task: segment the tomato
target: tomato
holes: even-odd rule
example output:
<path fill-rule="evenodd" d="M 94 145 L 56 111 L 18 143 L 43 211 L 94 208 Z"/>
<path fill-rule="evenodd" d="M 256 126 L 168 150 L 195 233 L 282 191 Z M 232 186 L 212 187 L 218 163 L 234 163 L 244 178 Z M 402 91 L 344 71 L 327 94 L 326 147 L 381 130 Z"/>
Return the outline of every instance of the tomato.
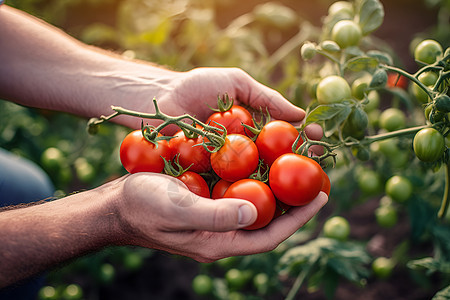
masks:
<path fill-rule="evenodd" d="M 334 75 L 332 75 L 324 78 L 318 83 L 316 93 L 317 99 L 320 104 L 328 104 L 340 102 L 351 97 L 351 90 L 349 85 L 346 80 L 342 77 Z"/>
<path fill-rule="evenodd" d="M 253 277 L 253 285 L 257 291 L 260 295 L 264 295 L 267 294 L 268 291 L 270 286 L 270 280 L 269 276 L 265 273 L 262 272 L 257 274 Z"/>
<path fill-rule="evenodd" d="M 146 140 L 143 136 L 141 130 L 135 130 L 127 135 L 122 142 L 120 149 L 120 159 L 123 166 L 129 173 L 144 172 L 152 172 L 159 173 L 163 171 L 164 167 L 164 162 L 163 157 L 167 160 L 171 160 L 171 150 L 169 144 L 166 140 L 161 140 L 157 142 L 157 147 L 152 143 Z"/>
<path fill-rule="evenodd" d="M 397 175 L 395 175 L 388 179 L 385 185 L 385 193 L 395 201 L 399 202 L 403 202 L 409 199 L 411 196 L 413 192 L 413 188 L 412 184 L 409 179 L 403 176 Z"/>
<path fill-rule="evenodd" d="M 189 167 L 189 170 L 195 172 L 199 173 L 203 173 L 207 172 L 211 169 L 210 160 L 210 153 L 204 147 L 200 145 L 203 141 L 203 137 L 199 136 L 195 138 L 189 138 L 185 136 L 184 132 L 180 129 L 169 142 L 173 155 L 179 154 L 178 159 L 179 164 L 185 169 Z"/>
<path fill-rule="evenodd" d="M 375 215 L 377 223 L 382 227 L 386 228 L 390 228 L 394 226 L 397 222 L 398 218 L 397 211 L 393 205 L 382 205 L 375 210 Z"/>
<path fill-rule="evenodd" d="M 331 32 L 331 37 L 341 48 L 345 48 L 358 45 L 362 37 L 362 34 L 360 26 L 352 20 L 341 20 L 334 25 Z"/>
<path fill-rule="evenodd" d="M 202 197 L 208 198 L 210 197 L 210 193 L 208 185 L 203 177 L 197 173 L 188 170 L 188 171 L 183 172 L 180 176 L 176 177 L 178 179 L 182 181 L 187 187 L 193 193 Z"/>
<path fill-rule="evenodd" d="M 64 289 L 62 297 L 63 299 L 72 300 L 82 299 L 83 295 L 83 291 L 80 285 L 76 284 L 70 284 Z"/>
<path fill-rule="evenodd" d="M 385 257 L 377 257 L 372 263 L 372 269 L 376 277 L 380 278 L 381 279 L 385 279 L 389 277 L 392 273 L 393 270 L 395 266 L 395 262 L 394 259 Z"/>
<path fill-rule="evenodd" d="M 248 275 L 252 275 L 247 271 L 243 271 L 235 268 L 231 268 L 233 269 L 229 269 L 225 274 L 224 277 L 228 285 L 231 290 L 238 290 L 244 287 L 247 283 L 251 277 L 251 276 Z"/>
<path fill-rule="evenodd" d="M 66 163 L 66 159 L 62 151 L 59 149 L 55 147 L 50 147 L 43 151 L 43 152 L 41 156 L 41 163 L 44 168 L 48 171 L 55 171 L 59 169 Z"/>
<path fill-rule="evenodd" d="M 254 126 L 253 118 L 249 111 L 243 107 L 238 105 L 233 105 L 229 110 L 222 112 L 216 112 L 209 116 L 206 123 L 212 126 L 219 127 L 216 123 L 223 125 L 227 130 L 227 134 L 240 134 L 245 135 L 252 136 L 252 133 L 243 126 L 241 125 L 244 124 L 251 126 Z"/>
<path fill-rule="evenodd" d="M 432 71 L 428 71 L 420 74 L 417 79 L 425 85 L 428 86 L 432 86 L 436 83 L 438 79 L 438 75 L 436 72 Z"/>
<path fill-rule="evenodd" d="M 323 170 L 317 162 L 308 157 L 292 153 L 287 153 L 276 159 L 272 165 L 269 172 L 269 184 L 275 196 L 281 201 L 289 205 L 295 206 L 299 206 L 307 204 L 313 200 L 318 195 L 322 188 L 323 184 Z"/>
<path fill-rule="evenodd" d="M 324 171 L 322 171 L 323 178 L 323 182 L 321 190 L 322 191 L 327 194 L 328 197 L 330 195 L 331 187 L 331 183 L 329 178 L 326 172 Z"/>
<path fill-rule="evenodd" d="M 291 208 L 291 206 L 284 203 L 278 200 L 276 200 L 276 207 L 274 217 L 273 217 L 274 219 L 282 215 L 286 212 Z"/>
<path fill-rule="evenodd" d="M 421 104 L 425 104 L 429 102 L 430 101 L 430 97 L 428 95 L 420 86 L 415 83 L 414 83 L 410 86 L 410 90 L 412 94 Z M 432 88 L 431 86 L 430 88 Z"/>
<path fill-rule="evenodd" d="M 408 79 L 405 77 L 396 73 L 388 73 L 388 77 L 387 86 L 388 88 L 392 88 L 396 87 L 401 88 L 405 90 L 408 88 Z"/>
<path fill-rule="evenodd" d="M 210 158 L 212 167 L 218 176 L 225 180 L 232 182 L 249 177 L 257 168 L 259 161 L 259 155 L 258 150 L 254 142 L 246 136 L 239 134 L 228 134 L 224 145 L 216 152 L 212 153 Z"/>
<path fill-rule="evenodd" d="M 381 180 L 378 174 L 374 171 L 369 169 L 365 169 L 357 174 L 357 181 L 358 185 L 362 192 L 368 195 L 373 195 L 379 192 L 382 188 Z"/>
<path fill-rule="evenodd" d="M 353 17 L 354 13 L 353 4 L 347 1 L 336 1 L 329 6 L 328 10 L 328 14 L 331 15 L 335 15 L 339 14 L 343 15 L 347 15 L 350 17 L 348 18 Z"/>
<path fill-rule="evenodd" d="M 54 300 L 59 299 L 59 296 L 56 289 L 52 286 L 44 286 L 39 290 L 37 299 L 40 300 Z"/>
<path fill-rule="evenodd" d="M 264 162 L 270 166 L 277 158 L 283 154 L 288 153 L 292 153 L 292 146 L 299 134 L 296 128 L 291 124 L 287 122 L 280 120 L 276 120 L 268 123 L 263 127 L 256 140 L 255 143 L 258 149 L 259 156 Z M 298 147 L 302 144 L 303 140 L 299 140 Z"/>
<path fill-rule="evenodd" d="M 103 263 L 98 270 L 98 274 L 97 275 L 100 282 L 104 284 L 108 284 L 112 282 L 114 279 L 116 272 L 114 266 L 109 263 Z"/>
<path fill-rule="evenodd" d="M 213 290 L 213 281 L 210 276 L 203 274 L 198 274 L 200 275 L 195 276 L 193 280 L 192 281 L 192 288 L 196 294 L 203 296 L 205 296 L 211 294 Z"/>
<path fill-rule="evenodd" d="M 323 233 L 326 237 L 335 239 L 343 241 L 347 239 L 350 233 L 350 225 L 348 221 L 343 217 L 339 216 L 334 216 L 326 221 L 324 224 L 323 229 Z"/>
<path fill-rule="evenodd" d="M 366 74 L 354 80 L 351 87 L 352 96 L 359 100 L 362 100 L 369 87 L 370 82 L 372 78 L 372 76 L 368 74 Z"/>
<path fill-rule="evenodd" d="M 74 161 L 75 172 L 79 180 L 85 183 L 88 183 L 95 179 L 96 174 L 94 166 L 83 157 L 79 157 Z"/>
<path fill-rule="evenodd" d="M 136 271 L 142 268 L 144 261 L 142 255 L 137 252 L 132 251 L 127 253 L 126 254 L 123 259 L 123 265 L 126 270 L 132 271 Z"/>
<path fill-rule="evenodd" d="M 445 140 L 443 136 L 440 132 L 433 128 L 425 128 L 417 132 L 414 138 L 413 143 L 414 152 L 419 159 L 426 162 L 432 162 L 437 160 L 443 156 L 445 149 Z"/>
<path fill-rule="evenodd" d="M 443 49 L 441 45 L 437 41 L 428 39 L 429 40 L 424 40 L 417 45 L 414 50 L 414 57 L 416 61 L 422 62 L 426 64 L 433 64 L 443 53 Z"/>
<path fill-rule="evenodd" d="M 253 179 L 242 179 L 230 185 L 223 196 L 225 198 L 238 198 L 250 201 L 254 204 L 257 210 L 257 219 L 253 224 L 244 228 L 247 230 L 253 230 L 261 228 L 267 225 L 273 219 L 276 207 L 276 200 L 269 186 L 263 182 Z"/>
<path fill-rule="evenodd" d="M 393 131 L 404 128 L 406 124 L 406 118 L 404 112 L 397 108 L 392 107 L 385 110 L 381 113 L 379 123 L 380 127 L 388 131 Z"/>
<path fill-rule="evenodd" d="M 220 179 L 214 186 L 211 193 L 211 198 L 213 199 L 217 199 L 222 198 L 225 192 L 232 183 L 223 179 Z"/>

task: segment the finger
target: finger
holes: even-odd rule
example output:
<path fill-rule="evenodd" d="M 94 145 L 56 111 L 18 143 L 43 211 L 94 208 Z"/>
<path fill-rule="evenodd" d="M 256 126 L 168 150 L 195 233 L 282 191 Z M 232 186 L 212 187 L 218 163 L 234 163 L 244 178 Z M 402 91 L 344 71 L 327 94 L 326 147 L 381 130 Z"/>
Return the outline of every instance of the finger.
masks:
<path fill-rule="evenodd" d="M 290 122 L 297 122 L 303 120 L 305 116 L 305 111 L 302 109 L 294 105 L 286 99 L 278 92 L 258 82 L 244 72 L 242 76 L 238 76 L 239 81 L 235 85 L 243 87 L 236 90 L 236 96 L 238 100 L 256 109 L 265 108 L 267 107 L 271 116 L 276 119 L 281 119 Z M 247 83 L 245 85 L 241 82 Z"/>
<path fill-rule="evenodd" d="M 323 131 L 322 127 L 318 124 L 313 123 L 306 126 L 304 130 L 309 139 L 316 140 L 320 140 L 323 136 Z"/>
<path fill-rule="evenodd" d="M 193 194 L 191 196 L 196 198 L 192 205 L 188 207 L 180 208 L 178 213 L 179 217 L 183 222 L 180 229 L 185 230 L 194 230 L 219 231 L 219 232 L 239 229 L 250 225 L 255 222 L 257 215 L 256 207 L 250 202 L 242 199 L 229 199 L 227 198 L 214 200 L 197 196 Z"/>

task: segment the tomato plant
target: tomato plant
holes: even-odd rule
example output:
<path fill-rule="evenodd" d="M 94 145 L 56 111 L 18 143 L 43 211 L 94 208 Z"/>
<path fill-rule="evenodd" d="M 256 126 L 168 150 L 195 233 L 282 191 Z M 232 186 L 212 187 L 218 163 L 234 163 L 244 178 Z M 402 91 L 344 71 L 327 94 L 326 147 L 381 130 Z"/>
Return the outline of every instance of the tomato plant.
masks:
<path fill-rule="evenodd" d="M 247 200 L 253 203 L 257 209 L 258 215 L 256 220 L 253 224 L 246 227 L 243 229 L 250 230 L 260 229 L 270 223 L 274 216 L 276 205 L 276 200 L 269 186 L 266 184 L 260 181 L 252 179 L 242 179 L 230 185 L 223 196 L 225 198 L 239 198 Z"/>
<path fill-rule="evenodd" d="M 246 136 L 239 134 L 228 134 L 223 145 L 217 152 L 212 153 L 210 159 L 212 168 L 217 175 L 223 179 L 232 182 L 249 177 L 257 168 L 259 160 L 258 150 L 254 142 Z"/>
<path fill-rule="evenodd" d="M 171 157 L 171 150 L 169 144 L 166 140 L 160 140 L 155 144 L 150 142 L 144 138 L 141 130 L 135 130 L 127 135 L 122 142 L 120 149 L 120 159 L 125 169 L 130 173 L 143 172 L 153 172 L 160 173 L 164 168 L 164 162 L 163 157 L 170 161 Z"/>
<path fill-rule="evenodd" d="M 324 178 L 322 169 L 318 163 L 312 159 L 305 156 L 292 153 L 288 153 L 281 156 L 275 160 L 270 169 L 269 174 L 269 184 L 275 196 L 281 201 L 289 205 L 296 206 L 304 205 L 310 202 L 318 195 L 322 188 Z"/>
<path fill-rule="evenodd" d="M 277 158 L 283 154 L 288 153 L 292 153 L 292 148 L 294 143 L 298 137 L 299 133 L 295 127 L 289 123 L 281 120 L 276 120 L 268 123 L 264 126 L 258 135 L 255 143 L 258 149 L 259 156 L 264 162 L 270 166 Z M 299 141 L 299 145 L 303 142 Z"/>

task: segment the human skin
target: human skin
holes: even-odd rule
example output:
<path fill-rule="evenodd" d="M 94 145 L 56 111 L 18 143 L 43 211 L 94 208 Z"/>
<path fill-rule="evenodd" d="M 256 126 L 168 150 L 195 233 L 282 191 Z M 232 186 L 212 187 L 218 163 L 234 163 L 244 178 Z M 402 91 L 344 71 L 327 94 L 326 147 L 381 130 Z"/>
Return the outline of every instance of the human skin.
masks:
<path fill-rule="evenodd" d="M 327 196 L 322 193 L 307 206 L 294 208 L 263 229 L 252 231 L 240 230 L 256 220 L 257 211 L 250 202 L 240 199 L 222 199 L 214 201 L 193 195 L 179 180 L 162 174 L 142 173 L 125 176 L 91 190 L 73 194 L 61 199 L 27 207 L 7 209 L 0 212 L 0 288 L 71 259 L 114 245 L 136 245 L 183 255 L 205 263 L 229 256 L 259 253 L 273 249 L 314 216 L 327 201 Z M 152 99 L 156 98 L 161 111 L 170 115 L 191 114 L 204 121 L 211 112 L 207 104 L 214 107 L 218 94 L 226 93 L 238 102 L 255 108 L 267 107 L 273 118 L 283 119 L 290 122 L 301 122 L 306 114 L 303 110 L 294 106 L 277 92 L 259 83 L 239 68 L 199 68 L 186 72 L 176 72 L 142 61 L 127 60 L 116 54 L 83 44 L 49 24 L 3 4 L 0 11 L 0 98 L 28 106 L 67 112 L 84 117 L 95 117 L 112 114 L 111 105 L 144 112 L 154 112 Z M 134 128 L 140 128 L 141 119 L 121 115 L 113 121 Z M 307 132 L 310 138 L 319 139 L 323 134 L 319 126 L 310 126 Z M 164 133 L 171 134 L 177 129 L 172 127 Z"/>

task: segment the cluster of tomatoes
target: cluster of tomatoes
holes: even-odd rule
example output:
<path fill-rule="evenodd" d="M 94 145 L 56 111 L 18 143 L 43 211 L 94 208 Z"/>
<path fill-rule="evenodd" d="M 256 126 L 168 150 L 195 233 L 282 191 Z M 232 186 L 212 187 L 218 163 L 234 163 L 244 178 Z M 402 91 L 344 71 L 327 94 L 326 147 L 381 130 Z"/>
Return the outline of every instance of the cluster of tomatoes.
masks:
<path fill-rule="evenodd" d="M 316 161 L 308 157 L 293 153 L 293 146 L 299 136 L 298 130 L 290 123 L 280 120 L 273 120 L 266 123 L 255 135 L 247 128 L 255 126 L 252 116 L 246 108 L 233 104 L 225 111 L 213 112 L 205 124 L 225 128 L 227 133 L 223 145 L 216 151 L 208 151 L 207 147 L 202 146 L 205 138 L 201 135 L 187 136 L 182 129 L 168 139 L 160 139 L 155 142 L 149 142 L 143 135 L 141 130 L 132 131 L 123 140 L 120 150 L 121 163 L 129 173 L 144 172 L 164 172 L 167 163 L 176 164 L 182 171 L 174 176 L 185 183 L 189 190 L 200 196 L 214 199 L 223 198 L 238 198 L 248 200 L 254 204 L 258 212 L 257 220 L 245 229 L 252 230 L 264 227 L 273 219 L 283 213 L 290 207 L 308 204 L 322 191 L 329 194 L 330 188 L 329 178 Z M 213 182 L 208 182 L 203 178 L 214 178 Z M 268 176 L 256 176 L 263 174 Z"/>

